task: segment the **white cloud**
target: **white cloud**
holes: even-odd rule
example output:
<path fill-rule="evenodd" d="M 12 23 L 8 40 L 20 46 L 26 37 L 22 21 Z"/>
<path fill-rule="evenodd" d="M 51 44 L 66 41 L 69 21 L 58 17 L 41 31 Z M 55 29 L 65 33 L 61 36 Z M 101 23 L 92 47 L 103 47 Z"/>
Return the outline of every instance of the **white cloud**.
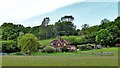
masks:
<path fill-rule="evenodd" d="M 74 3 L 84 1 L 86 0 L 0 0 L 0 25 L 4 22 L 18 22 L 31 17 L 34 16 L 49 12 L 61 7 Z"/>

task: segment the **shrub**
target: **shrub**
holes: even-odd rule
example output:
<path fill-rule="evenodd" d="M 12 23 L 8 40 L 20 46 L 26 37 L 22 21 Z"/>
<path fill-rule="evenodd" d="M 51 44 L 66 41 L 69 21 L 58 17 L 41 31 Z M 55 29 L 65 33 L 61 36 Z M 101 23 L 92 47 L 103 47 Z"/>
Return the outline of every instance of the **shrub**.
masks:
<path fill-rule="evenodd" d="M 15 52 L 17 53 L 12 53 L 12 55 L 26 55 L 24 53 L 20 52 Z"/>
<path fill-rule="evenodd" d="M 68 40 L 69 38 L 68 37 L 70 36 L 62 36 L 61 39 Z"/>
<path fill-rule="evenodd" d="M 69 40 L 67 41 L 71 42 L 75 42 L 75 38 L 76 40 L 75 36 L 69 36 Z"/>
<path fill-rule="evenodd" d="M 61 38 L 70 42 L 75 42 L 75 36 L 62 36 Z"/>
<path fill-rule="evenodd" d="M 62 48 L 62 52 L 69 52 L 69 51 L 66 46 L 63 46 Z"/>
<path fill-rule="evenodd" d="M 51 46 L 47 46 L 43 49 L 42 53 L 43 52 L 51 53 L 56 52 L 56 48 L 55 48 Z"/>
<path fill-rule="evenodd" d="M 87 50 L 87 46 L 83 45 L 84 46 L 79 46 L 79 48 L 82 52 L 83 51 Z"/>
<path fill-rule="evenodd" d="M 80 46 L 79 44 L 78 48 L 82 51 L 88 50 L 92 50 L 93 49 L 91 45 L 92 44 L 85 44 L 87 45 L 85 45 Z"/>
<path fill-rule="evenodd" d="M 8 41 L 0 41 L 0 44 L 2 44 L 2 52 L 9 53 L 20 51 L 17 46 L 16 41 L 10 40 Z"/>
<path fill-rule="evenodd" d="M 90 46 L 92 45 L 88 43 L 87 45 L 86 43 L 86 46 Z"/>
<path fill-rule="evenodd" d="M 82 37 L 79 37 L 75 39 L 75 42 L 78 43 L 82 43 L 83 40 Z"/>

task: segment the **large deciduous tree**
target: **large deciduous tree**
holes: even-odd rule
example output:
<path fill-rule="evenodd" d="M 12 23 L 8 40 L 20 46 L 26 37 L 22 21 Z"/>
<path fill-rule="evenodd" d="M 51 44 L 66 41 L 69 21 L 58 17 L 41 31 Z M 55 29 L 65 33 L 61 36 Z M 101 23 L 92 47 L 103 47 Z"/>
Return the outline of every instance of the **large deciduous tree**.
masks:
<path fill-rule="evenodd" d="M 96 37 L 96 41 L 97 43 L 105 46 L 110 45 L 110 43 L 111 43 L 113 38 L 109 31 L 110 30 L 105 29 L 101 29 L 97 34 Z"/>
<path fill-rule="evenodd" d="M 38 45 L 38 41 L 37 37 L 36 37 L 33 35 L 29 33 L 24 35 L 18 40 L 18 45 L 23 53 L 24 52 L 25 52 L 29 54 L 30 55 L 33 53 L 31 52 L 37 51 Z"/>
<path fill-rule="evenodd" d="M 56 31 L 57 35 L 64 36 L 62 35 L 67 35 L 67 36 L 71 35 L 75 35 L 77 32 L 76 31 L 76 27 L 72 22 L 68 22 L 67 21 L 63 22 L 59 22 L 55 23 Z"/>

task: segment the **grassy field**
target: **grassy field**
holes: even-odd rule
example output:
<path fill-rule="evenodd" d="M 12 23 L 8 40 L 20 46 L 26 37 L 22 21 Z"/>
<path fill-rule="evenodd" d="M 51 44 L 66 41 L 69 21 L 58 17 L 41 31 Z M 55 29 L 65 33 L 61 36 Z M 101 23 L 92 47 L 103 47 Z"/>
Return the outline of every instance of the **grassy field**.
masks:
<path fill-rule="evenodd" d="M 45 54 L 41 53 L 35 53 L 31 56 L 17 56 L 11 55 L 13 56 L 7 55 L 9 56 L 3 56 L 2 59 L 2 65 L 5 66 L 118 66 L 118 48 L 105 48 L 103 49 L 93 50 L 87 51 L 83 51 L 81 52 L 81 51 L 74 53 L 50 53 L 52 54 L 43 53 Z M 101 50 L 104 52 L 112 52 L 113 54 L 112 56 L 108 56 L 92 55 L 89 54 L 85 55 L 81 55 L 81 53 L 88 52 L 91 53 L 96 53 L 101 52 Z M 37 56 L 34 55 L 38 54 L 37 55 Z"/>
<path fill-rule="evenodd" d="M 50 42 L 57 39 L 58 38 L 52 38 L 50 39 L 40 40 L 39 43 L 40 41 L 41 45 L 46 45 L 44 46 L 49 45 L 50 45 Z M 72 37 L 78 38 L 80 36 L 74 36 Z"/>
<path fill-rule="evenodd" d="M 55 38 L 51 39 L 49 39 L 41 40 L 39 41 L 41 45 L 47 46 L 45 45 L 50 45 L 50 43 L 51 41 L 57 39 Z"/>

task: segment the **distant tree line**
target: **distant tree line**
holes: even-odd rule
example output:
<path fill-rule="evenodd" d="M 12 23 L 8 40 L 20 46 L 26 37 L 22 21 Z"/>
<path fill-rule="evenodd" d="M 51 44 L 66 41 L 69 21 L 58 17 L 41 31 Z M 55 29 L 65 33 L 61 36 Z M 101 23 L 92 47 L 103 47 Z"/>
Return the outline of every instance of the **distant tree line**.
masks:
<path fill-rule="evenodd" d="M 83 43 L 91 43 L 100 44 L 105 46 L 109 45 L 107 46 L 115 46 L 115 44 L 120 44 L 119 41 L 120 43 L 120 17 L 118 17 L 113 21 L 111 21 L 107 19 L 104 19 L 102 20 L 100 25 L 96 25 L 89 27 L 89 25 L 88 24 L 84 24 L 82 25 L 82 29 L 80 30 L 78 29 L 77 31 L 79 36 L 80 36 L 84 37 L 84 41 L 81 43 L 85 42 Z"/>
<path fill-rule="evenodd" d="M 58 35 L 62 35 L 60 36 L 67 35 L 76 35 L 76 28 L 73 22 L 71 22 L 75 19 L 74 18 L 73 16 L 65 16 L 63 17 L 57 22 L 53 25 L 54 24 L 49 25 L 50 21 L 50 18 L 48 17 L 44 18 L 41 25 L 40 26 L 30 27 L 24 27 L 23 25 L 19 24 L 15 25 L 17 24 L 9 23 L 6 22 L 0 26 L 1 29 L 0 29 L 2 32 L 0 36 L 2 39 L 3 40 L 14 40 L 16 41 L 18 36 L 22 34 L 20 33 L 24 34 L 29 33 L 33 34 L 39 38 L 37 39 L 44 39 L 53 38 L 57 36 Z"/>
<path fill-rule="evenodd" d="M 11 52 L 11 51 L 13 52 L 22 50 L 18 47 L 18 43 L 21 43 L 18 40 L 26 34 L 33 34 L 33 35 L 37 37 L 34 38 L 38 38 L 38 40 L 53 38 L 57 37 L 58 36 L 64 36 L 61 38 L 66 39 L 73 43 L 78 44 L 100 44 L 104 46 L 115 46 L 115 44 L 119 44 L 120 40 L 120 17 L 118 17 L 113 21 L 108 20 L 106 19 L 102 20 L 100 25 L 89 26 L 88 24 L 84 24 L 80 27 L 82 27 L 82 29 L 76 29 L 76 27 L 73 22 L 74 18 L 73 16 L 64 16 L 59 19 L 61 20 L 57 20 L 59 21 L 54 23 L 56 24 L 49 24 L 50 22 L 50 18 L 48 17 L 44 18 L 42 22 L 39 26 L 31 27 L 24 27 L 23 25 L 19 24 L 8 23 L 6 22 L 0 26 L 0 43 L 4 43 L 2 45 L 2 49 L 5 49 L 2 51 L 7 52 Z M 22 42 L 21 44 L 20 46 L 22 46 Z M 29 35 L 31 36 L 33 36 L 31 35 Z M 1 49 L 1 45 L 0 47 Z"/>

